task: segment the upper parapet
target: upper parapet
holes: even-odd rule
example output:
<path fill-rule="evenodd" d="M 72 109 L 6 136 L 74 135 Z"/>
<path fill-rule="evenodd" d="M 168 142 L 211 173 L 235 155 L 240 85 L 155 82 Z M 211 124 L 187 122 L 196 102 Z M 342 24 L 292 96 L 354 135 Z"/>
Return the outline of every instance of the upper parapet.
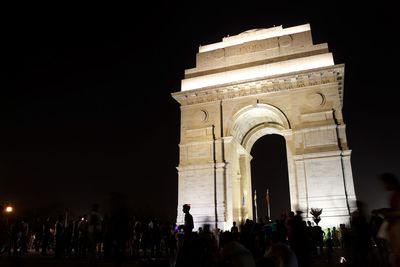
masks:
<path fill-rule="evenodd" d="M 291 35 L 304 32 L 309 32 L 311 31 L 309 23 L 302 25 L 283 29 L 282 25 L 270 28 L 264 29 L 255 29 L 249 30 L 234 36 L 229 36 L 223 38 L 222 42 L 206 45 L 199 48 L 200 53 L 206 52 L 218 49 L 241 44 L 248 42 L 253 41 L 263 40 L 286 35 Z M 311 36 L 308 41 L 312 43 Z"/>
<path fill-rule="evenodd" d="M 288 28 L 280 26 L 264 29 L 255 29 L 246 31 L 237 35 L 223 38 L 221 42 L 200 46 L 199 51 L 196 56 L 196 67 L 194 68 L 185 70 L 185 78 L 182 82 L 182 91 L 195 89 L 222 84 L 224 82 L 237 82 L 245 78 L 248 79 L 258 78 L 265 76 L 281 74 L 308 69 L 334 65 L 332 56 L 329 52 L 327 43 L 313 45 L 310 24 L 306 24 Z"/>

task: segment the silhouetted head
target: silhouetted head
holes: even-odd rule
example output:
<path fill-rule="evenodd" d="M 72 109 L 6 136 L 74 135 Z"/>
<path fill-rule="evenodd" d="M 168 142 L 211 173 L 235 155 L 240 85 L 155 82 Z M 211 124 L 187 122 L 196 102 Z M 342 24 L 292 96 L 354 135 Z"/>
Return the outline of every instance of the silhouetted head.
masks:
<path fill-rule="evenodd" d="M 303 213 L 304 212 L 300 210 L 296 210 L 296 215 L 297 215 L 301 216 Z"/>
<path fill-rule="evenodd" d="M 225 231 L 221 234 L 220 241 L 220 246 L 222 247 L 227 244 L 231 242 L 235 241 L 235 240 L 231 232 L 227 231 Z"/>
<path fill-rule="evenodd" d="M 356 200 L 356 203 L 357 209 L 362 210 L 364 211 L 366 208 L 366 203 L 360 200 Z"/>
<path fill-rule="evenodd" d="M 182 210 L 184 213 L 188 213 L 190 209 L 190 205 L 188 204 L 184 204 Z"/>
<path fill-rule="evenodd" d="M 399 180 L 395 174 L 387 172 L 388 173 L 384 173 L 379 176 L 379 179 L 383 182 L 386 189 L 386 190 L 390 191 L 398 189 L 400 186 Z"/>
<path fill-rule="evenodd" d="M 99 209 L 99 204 L 95 203 L 93 204 L 92 205 L 92 211 L 96 211 L 96 213 Z"/>

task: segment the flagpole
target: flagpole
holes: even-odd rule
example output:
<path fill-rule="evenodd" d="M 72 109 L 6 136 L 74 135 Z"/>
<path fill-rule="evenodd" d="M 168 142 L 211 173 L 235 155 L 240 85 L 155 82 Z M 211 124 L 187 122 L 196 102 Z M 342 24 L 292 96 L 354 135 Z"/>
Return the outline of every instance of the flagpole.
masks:
<path fill-rule="evenodd" d="M 266 197 L 267 203 L 267 210 L 268 218 L 269 222 L 271 222 L 270 207 L 269 191 L 269 189 L 267 189 Z"/>
<path fill-rule="evenodd" d="M 257 223 L 258 214 L 257 213 L 257 204 L 256 189 L 254 192 L 254 199 L 255 213 L 255 222 Z"/>

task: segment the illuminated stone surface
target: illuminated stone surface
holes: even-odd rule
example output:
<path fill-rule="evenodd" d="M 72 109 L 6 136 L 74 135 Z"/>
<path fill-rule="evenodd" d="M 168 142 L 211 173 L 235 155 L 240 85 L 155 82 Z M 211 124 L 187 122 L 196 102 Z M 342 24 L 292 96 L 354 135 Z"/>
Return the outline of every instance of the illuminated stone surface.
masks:
<path fill-rule="evenodd" d="M 290 201 L 292 210 L 301 209 L 307 217 L 311 208 L 323 208 L 321 226 L 331 226 L 349 222 L 349 213 L 355 209 L 355 194 L 350 159 L 351 151 L 348 147 L 342 115 L 344 64 L 336 65 L 326 43 L 313 45 L 309 24 L 289 28 L 277 27 L 247 31 L 238 35 L 224 38 L 221 42 L 200 47 L 196 57 L 196 67 L 185 71 L 185 77 L 182 81 L 181 91 L 171 94 L 181 104 L 181 124 L 180 159 L 178 168 L 178 225 L 184 222 L 181 208 L 184 203 L 190 203 L 196 229 L 206 223 L 224 229 L 230 229 L 233 221 L 239 222 L 248 218 L 253 219 L 250 163 L 251 159 L 250 151 L 254 143 L 261 137 L 268 134 L 278 134 L 285 137 L 288 163 Z"/>

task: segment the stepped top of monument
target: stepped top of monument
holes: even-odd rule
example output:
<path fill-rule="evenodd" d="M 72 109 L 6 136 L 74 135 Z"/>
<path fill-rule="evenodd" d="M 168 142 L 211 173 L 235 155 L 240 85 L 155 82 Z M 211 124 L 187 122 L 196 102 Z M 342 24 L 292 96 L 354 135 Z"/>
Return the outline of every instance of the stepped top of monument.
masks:
<path fill-rule="evenodd" d="M 181 83 L 181 90 L 184 91 L 198 89 L 213 86 L 220 86 L 230 83 L 239 83 L 247 80 L 262 79 L 279 75 L 287 75 L 335 65 L 332 54 L 329 51 L 327 43 L 314 44 L 312 38 L 311 29 L 309 24 L 285 28 L 280 26 L 262 29 L 253 29 L 245 31 L 237 35 L 224 37 L 221 42 L 200 46 L 196 58 L 196 67 L 185 70 L 185 77 Z"/>
<path fill-rule="evenodd" d="M 214 50 L 227 47 L 241 44 L 252 41 L 261 40 L 293 34 L 312 30 L 311 29 L 309 24 L 305 24 L 301 25 L 283 29 L 282 25 L 269 28 L 261 29 L 254 29 L 248 30 L 237 35 L 232 36 L 224 37 L 221 42 L 211 44 L 202 46 L 200 46 L 199 51 L 200 53 Z"/>

